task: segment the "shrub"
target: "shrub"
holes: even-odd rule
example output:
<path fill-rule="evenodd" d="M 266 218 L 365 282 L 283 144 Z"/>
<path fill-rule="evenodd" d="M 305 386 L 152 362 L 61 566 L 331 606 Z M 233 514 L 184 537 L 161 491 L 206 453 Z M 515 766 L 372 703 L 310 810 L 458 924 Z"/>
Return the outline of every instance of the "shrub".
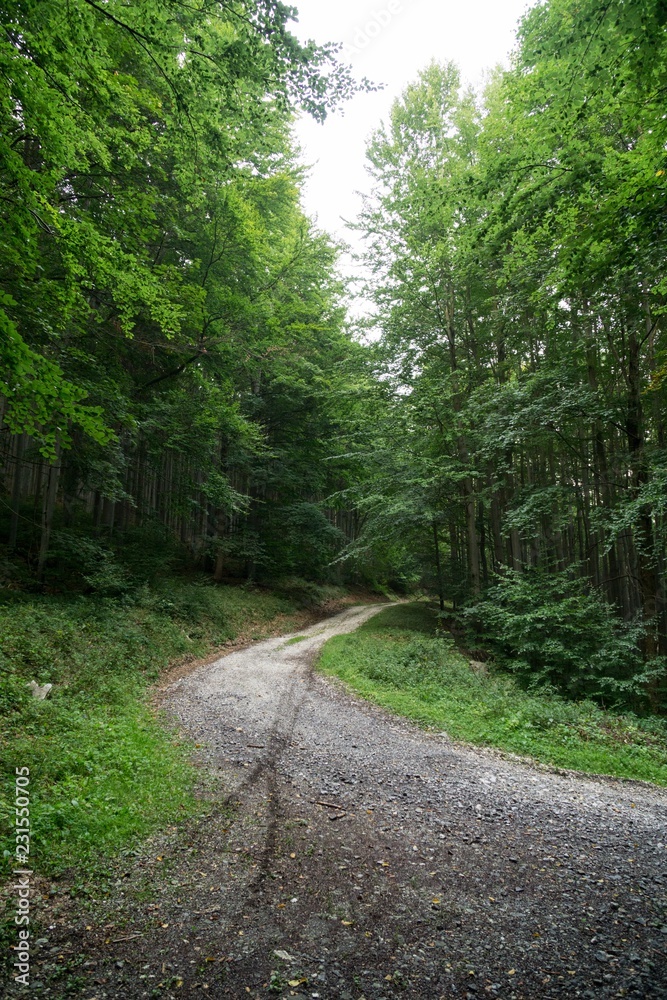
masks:
<path fill-rule="evenodd" d="M 501 664 L 519 675 L 528 686 L 549 686 L 574 698 L 591 697 L 610 703 L 632 705 L 637 708 L 644 704 L 646 684 L 659 664 L 644 664 L 639 645 L 644 632 L 640 621 L 625 622 L 598 591 L 587 589 L 583 581 L 570 578 L 563 574 L 549 575 L 539 572 L 518 573 L 510 570 L 487 592 L 485 599 L 463 610 L 469 623 L 476 627 L 476 642 L 481 637 L 494 651 Z"/>

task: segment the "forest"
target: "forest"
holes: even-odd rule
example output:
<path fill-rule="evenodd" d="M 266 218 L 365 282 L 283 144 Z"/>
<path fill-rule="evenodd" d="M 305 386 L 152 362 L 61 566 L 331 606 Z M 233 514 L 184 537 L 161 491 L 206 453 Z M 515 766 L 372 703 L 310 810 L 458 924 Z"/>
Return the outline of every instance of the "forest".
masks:
<path fill-rule="evenodd" d="M 300 43 L 289 28 L 295 10 L 276 0 L 19 1 L 2 8 L 0 170 L 0 593 L 6 622 L 33 608 L 136 607 L 172 573 L 205 587 L 234 584 L 307 595 L 327 586 L 363 585 L 389 594 L 436 594 L 442 617 L 530 686 L 659 715 L 667 708 L 667 537 L 666 352 L 667 8 L 662 0 L 546 0 L 524 15 L 510 67 L 494 71 L 482 93 L 465 88 L 453 63 L 432 63 L 406 90 L 368 142 L 369 188 L 356 226 L 364 239 L 365 297 L 373 306 L 362 322 L 349 318 L 350 289 L 338 266 L 340 247 L 304 215 L 299 196 L 304 173 L 291 127 L 302 111 L 320 121 L 375 83 L 356 79 L 331 44 Z M 7 706 L 28 676 L 47 669 L 49 657 L 8 642 L 2 654 Z"/>

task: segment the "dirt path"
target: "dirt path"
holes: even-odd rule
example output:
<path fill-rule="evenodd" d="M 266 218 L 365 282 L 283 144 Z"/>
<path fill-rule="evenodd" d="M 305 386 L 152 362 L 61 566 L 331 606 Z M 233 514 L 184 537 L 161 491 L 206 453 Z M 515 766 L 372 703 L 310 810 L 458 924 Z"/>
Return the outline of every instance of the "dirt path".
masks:
<path fill-rule="evenodd" d="M 301 633 L 298 640 L 273 639 L 233 653 L 177 681 L 164 695 L 164 705 L 198 744 L 202 769 L 212 776 L 213 813 L 207 819 L 154 840 L 141 855 L 125 862 L 109 901 L 95 905 L 96 919 L 73 912 L 52 929 L 57 949 L 85 955 L 78 995 L 93 998 L 296 996 L 336 1000 L 431 998 L 667 997 L 667 793 L 642 784 L 556 774 L 488 752 L 454 746 L 445 736 L 425 733 L 350 696 L 311 671 L 316 652 L 328 636 L 351 630 L 381 608 L 352 608 Z"/>

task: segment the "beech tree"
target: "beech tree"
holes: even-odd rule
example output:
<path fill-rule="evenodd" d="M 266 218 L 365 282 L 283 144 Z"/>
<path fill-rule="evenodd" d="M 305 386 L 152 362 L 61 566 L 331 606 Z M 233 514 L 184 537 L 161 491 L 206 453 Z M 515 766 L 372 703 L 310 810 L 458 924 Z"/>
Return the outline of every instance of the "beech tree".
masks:
<path fill-rule="evenodd" d="M 256 562 L 283 573 L 298 563 L 293 554 L 277 561 L 269 552 L 267 523 L 251 545 L 258 512 L 279 497 L 286 511 L 298 501 L 319 504 L 336 480 L 334 464 L 320 464 L 333 448 L 336 379 L 326 369 L 354 350 L 344 330 L 333 245 L 302 214 L 289 124 L 297 106 L 320 120 L 358 88 L 330 45 L 300 44 L 288 28 L 295 10 L 273 0 L 224 4 L 211 1 L 151 0 L 145 3 L 26 0 L 1 7 L 4 32 L 0 44 L 0 206 L 4 237 L 0 250 L 0 452 L 10 517 L 7 525 L 9 549 L 33 544 L 20 527 L 38 527 L 41 541 L 34 555 L 40 577 L 45 568 L 55 515 L 67 529 L 87 510 L 96 531 L 115 532 L 157 520 L 223 577 L 227 558 L 250 574 Z M 308 522 L 335 546 L 327 516 Z M 322 435 L 308 453 L 306 426 Z M 42 514 L 21 512 L 23 502 Z"/>
<path fill-rule="evenodd" d="M 667 613 L 665 598 L 665 290 L 663 268 L 666 122 L 661 103 L 665 74 L 665 17 L 660 4 L 652 5 L 644 28 L 642 5 L 551 0 L 525 15 L 512 68 L 495 74 L 482 100 L 464 92 L 452 65 L 431 65 L 394 105 L 388 123 L 375 133 L 367 150 L 373 186 L 361 222 L 369 246 L 366 255 L 384 358 L 380 376 L 394 385 L 396 409 L 409 424 L 410 451 L 433 456 L 435 511 L 424 501 L 425 521 L 447 522 L 449 596 L 458 598 L 455 565 L 463 566 L 469 602 L 493 584 L 496 607 L 506 599 L 507 636 L 519 587 L 524 605 L 530 592 L 538 616 L 555 600 L 565 601 L 573 583 L 605 606 L 598 619 L 640 645 L 645 666 L 627 654 L 625 677 L 616 669 L 615 682 L 648 692 L 654 707 L 664 702 Z M 404 496 L 413 496 L 414 480 L 403 481 Z M 591 686 L 599 690 L 599 671 L 591 671 Z"/>

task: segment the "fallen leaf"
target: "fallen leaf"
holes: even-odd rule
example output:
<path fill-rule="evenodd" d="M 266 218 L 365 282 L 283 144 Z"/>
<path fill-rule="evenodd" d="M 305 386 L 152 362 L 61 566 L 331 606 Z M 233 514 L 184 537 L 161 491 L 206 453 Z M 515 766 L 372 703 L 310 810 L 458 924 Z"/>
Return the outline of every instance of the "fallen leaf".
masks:
<path fill-rule="evenodd" d="M 515 975 L 516 970 L 512 968 L 513 969 L 508 970 L 508 972 L 507 974 L 511 976 L 514 975 Z"/>
<path fill-rule="evenodd" d="M 345 926 L 350 926 L 355 922 L 351 921 L 342 920 L 341 923 Z"/>
<path fill-rule="evenodd" d="M 284 961 L 289 962 L 293 962 L 294 958 L 285 950 L 275 950 L 273 953 L 274 956 Z"/>

